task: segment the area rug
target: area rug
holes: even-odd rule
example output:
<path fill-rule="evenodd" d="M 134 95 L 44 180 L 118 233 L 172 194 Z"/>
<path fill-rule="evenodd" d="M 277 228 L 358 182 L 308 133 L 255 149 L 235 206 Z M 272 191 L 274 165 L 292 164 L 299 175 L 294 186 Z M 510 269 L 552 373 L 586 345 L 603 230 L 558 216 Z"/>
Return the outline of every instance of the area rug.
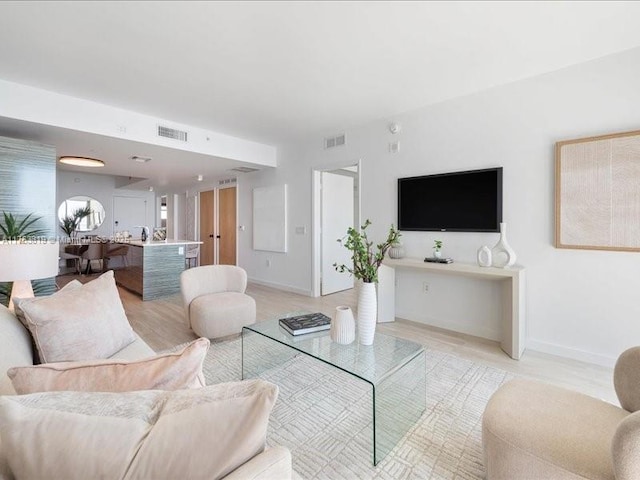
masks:
<path fill-rule="evenodd" d="M 294 470 L 305 479 L 484 479 L 481 438 L 481 415 L 491 394 L 512 375 L 504 371 L 472 362 L 453 355 L 433 350 L 426 350 L 426 378 L 427 386 L 426 411 L 390 453 L 375 468 L 372 463 L 372 432 L 371 387 L 343 372 L 302 355 L 263 373 L 260 377 L 279 385 L 279 398 L 270 419 L 267 441 L 269 445 L 283 445 L 292 452 Z M 217 383 L 241 379 L 241 339 L 237 339 L 212 344 L 205 362 L 205 375 L 208 383 Z"/>

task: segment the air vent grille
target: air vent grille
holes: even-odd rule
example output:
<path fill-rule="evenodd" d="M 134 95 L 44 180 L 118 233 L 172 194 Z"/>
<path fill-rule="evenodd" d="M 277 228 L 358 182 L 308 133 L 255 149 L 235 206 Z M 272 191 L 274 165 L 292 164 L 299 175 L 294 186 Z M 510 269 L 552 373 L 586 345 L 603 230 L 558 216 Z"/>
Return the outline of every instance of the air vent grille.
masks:
<path fill-rule="evenodd" d="M 346 135 L 343 133 L 333 136 L 324 138 L 324 148 L 327 149 L 333 148 L 346 145 Z"/>
<path fill-rule="evenodd" d="M 168 127 L 164 126 L 158 126 L 158 136 L 177 140 L 187 142 L 187 131 L 182 131 Z"/>
<path fill-rule="evenodd" d="M 237 179 L 233 178 L 231 178 L 229 179 L 219 180 L 219 185 L 224 185 L 234 183 L 238 182 L 237 181 Z"/>
<path fill-rule="evenodd" d="M 232 168 L 231 171 L 234 171 L 242 173 L 248 173 L 253 172 L 258 170 L 257 168 L 245 167 L 235 167 L 237 168 Z"/>

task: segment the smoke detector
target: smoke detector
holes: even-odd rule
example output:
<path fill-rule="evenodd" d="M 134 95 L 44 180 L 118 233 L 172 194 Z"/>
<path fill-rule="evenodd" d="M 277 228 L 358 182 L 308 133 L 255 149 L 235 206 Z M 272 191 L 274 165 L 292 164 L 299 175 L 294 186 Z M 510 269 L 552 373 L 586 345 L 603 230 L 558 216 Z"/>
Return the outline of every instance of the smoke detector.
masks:
<path fill-rule="evenodd" d="M 139 163 L 146 163 L 152 160 L 152 158 L 150 157 L 146 157 L 134 155 L 129 158 Z"/>

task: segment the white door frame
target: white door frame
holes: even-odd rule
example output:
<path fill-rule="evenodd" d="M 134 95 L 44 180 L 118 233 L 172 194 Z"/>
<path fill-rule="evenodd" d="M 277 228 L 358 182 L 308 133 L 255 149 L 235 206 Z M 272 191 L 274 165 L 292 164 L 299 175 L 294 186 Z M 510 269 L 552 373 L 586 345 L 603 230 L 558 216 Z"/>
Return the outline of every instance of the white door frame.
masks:
<path fill-rule="evenodd" d="M 353 161 L 346 161 L 328 166 L 316 167 L 313 169 L 312 180 L 312 280 L 312 297 L 319 297 L 321 293 L 321 192 L 321 173 L 340 169 L 348 167 L 357 166 L 358 170 L 357 174 L 358 198 L 357 206 L 353 207 L 357 210 L 357 218 L 361 220 L 362 164 L 361 158 Z"/>

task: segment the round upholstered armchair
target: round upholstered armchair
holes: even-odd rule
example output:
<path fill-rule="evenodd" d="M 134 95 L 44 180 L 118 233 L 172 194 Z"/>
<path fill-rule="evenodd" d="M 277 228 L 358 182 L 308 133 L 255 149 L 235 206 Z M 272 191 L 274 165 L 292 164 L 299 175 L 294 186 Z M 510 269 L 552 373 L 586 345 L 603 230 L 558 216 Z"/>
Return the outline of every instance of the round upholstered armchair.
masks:
<path fill-rule="evenodd" d="M 488 480 L 532 480 L 543 479 L 640 480 L 640 347 L 634 347 L 620 354 L 614 372 L 614 384 L 621 408 L 598 399 L 566 389 L 537 382 L 519 379 L 510 381 L 498 389 L 490 399 L 483 415 L 483 443 Z"/>
<path fill-rule="evenodd" d="M 212 265 L 196 267 L 183 271 L 180 278 L 181 290 L 187 321 L 190 327 L 197 335 L 207 338 L 218 338 L 240 333 L 243 326 L 255 323 L 256 315 L 256 304 L 253 298 L 245 294 L 247 282 L 247 276 L 245 270 L 239 267 L 230 265 Z"/>

